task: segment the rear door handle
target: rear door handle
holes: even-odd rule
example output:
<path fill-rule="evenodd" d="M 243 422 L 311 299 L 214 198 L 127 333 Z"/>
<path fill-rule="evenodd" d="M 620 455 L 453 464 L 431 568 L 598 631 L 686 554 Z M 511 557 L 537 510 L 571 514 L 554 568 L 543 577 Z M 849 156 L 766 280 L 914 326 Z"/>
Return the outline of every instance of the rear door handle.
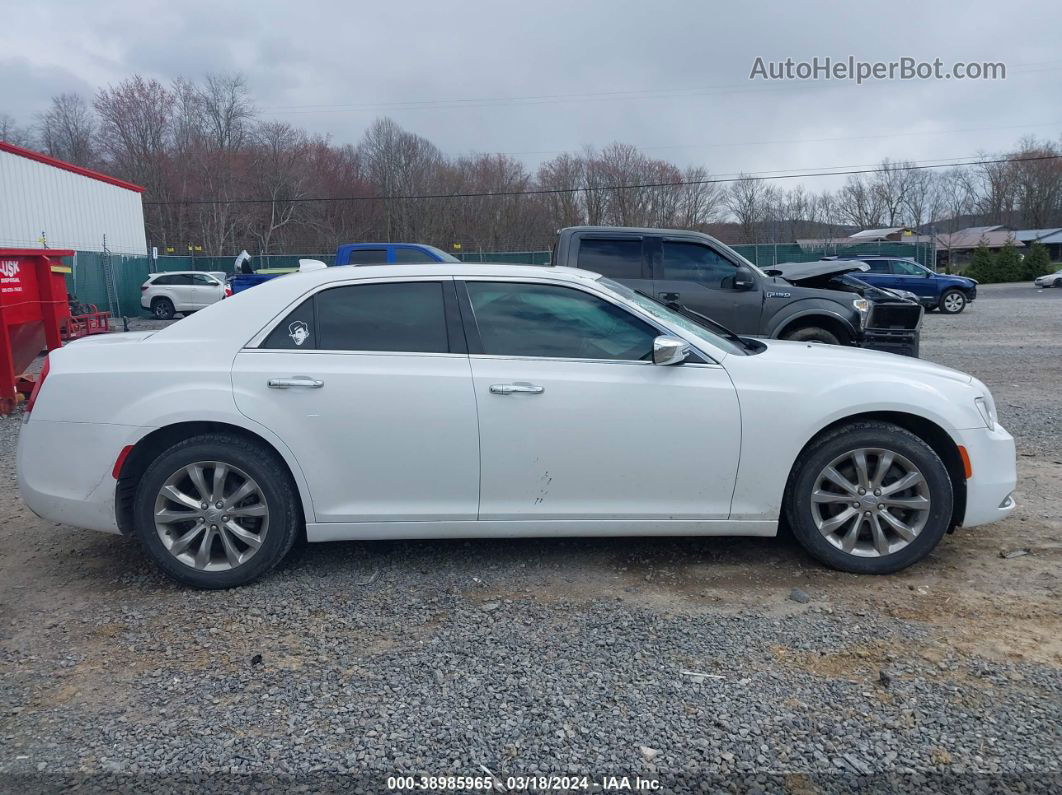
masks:
<path fill-rule="evenodd" d="M 515 382 L 508 384 L 494 384 L 490 385 L 489 390 L 491 394 L 507 395 L 517 393 L 542 394 L 545 387 L 524 382 Z"/>
<path fill-rule="evenodd" d="M 280 389 L 285 389 L 293 387 L 316 389 L 322 388 L 324 384 L 323 380 L 316 379 L 304 376 L 293 376 L 295 377 L 277 378 L 270 378 L 267 383 L 269 388 Z"/>

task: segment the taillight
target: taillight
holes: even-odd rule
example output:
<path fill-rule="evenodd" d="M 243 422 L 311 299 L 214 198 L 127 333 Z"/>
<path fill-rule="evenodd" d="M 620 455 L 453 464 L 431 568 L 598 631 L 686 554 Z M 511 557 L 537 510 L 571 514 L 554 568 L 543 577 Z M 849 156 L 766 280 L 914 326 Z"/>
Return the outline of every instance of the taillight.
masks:
<path fill-rule="evenodd" d="M 142 292 L 148 290 L 149 286 L 146 282 L 145 284 L 142 284 L 140 288 Z"/>
<path fill-rule="evenodd" d="M 28 400 L 24 408 L 25 413 L 29 414 L 32 410 L 36 400 L 50 369 L 50 360 L 46 357 L 42 368 L 37 378 Z"/>
<path fill-rule="evenodd" d="M 226 285 L 224 291 L 224 298 L 230 297 L 234 294 L 232 288 L 230 285 Z"/>

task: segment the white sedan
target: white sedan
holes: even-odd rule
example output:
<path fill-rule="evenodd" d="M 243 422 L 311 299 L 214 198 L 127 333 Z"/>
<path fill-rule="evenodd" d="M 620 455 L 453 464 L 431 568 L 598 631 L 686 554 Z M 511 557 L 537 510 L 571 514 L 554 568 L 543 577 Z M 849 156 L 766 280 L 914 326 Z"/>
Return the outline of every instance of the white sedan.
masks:
<path fill-rule="evenodd" d="M 1062 288 L 1062 269 L 1059 269 L 1058 271 L 1038 277 L 1034 281 L 1034 286 L 1040 288 L 1055 287 Z"/>
<path fill-rule="evenodd" d="M 993 398 L 984 384 L 966 374 L 907 357 L 822 344 L 747 340 L 711 331 L 598 274 L 573 269 L 442 264 L 419 266 L 331 267 L 267 282 L 157 332 L 91 336 L 53 352 L 27 410 L 19 441 L 17 469 L 22 496 L 33 511 L 53 522 L 136 536 L 165 572 L 194 587 L 221 588 L 248 583 L 274 568 L 301 534 L 309 541 L 492 536 L 687 535 L 773 536 L 784 521 L 812 556 L 851 573 L 888 573 L 926 557 L 949 529 L 997 521 L 1014 509 L 1015 453 L 1013 439 L 997 422 Z"/>

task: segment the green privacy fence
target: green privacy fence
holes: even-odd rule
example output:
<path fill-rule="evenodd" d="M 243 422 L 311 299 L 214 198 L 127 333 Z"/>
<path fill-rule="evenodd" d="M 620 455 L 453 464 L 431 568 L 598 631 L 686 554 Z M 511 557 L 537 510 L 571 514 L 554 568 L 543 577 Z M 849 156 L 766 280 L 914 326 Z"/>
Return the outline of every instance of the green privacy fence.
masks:
<path fill-rule="evenodd" d="M 78 252 L 74 258 L 66 260 L 73 270 L 67 277 L 68 291 L 84 304 L 93 304 L 118 316 L 136 316 L 145 312 L 140 305 L 140 287 L 151 272 L 191 270 L 233 273 L 235 256 L 162 256 L 153 262 L 151 258 L 91 252 Z M 840 247 L 831 243 L 818 248 L 793 244 L 761 244 L 732 246 L 736 251 L 761 268 L 769 268 L 780 262 L 812 262 L 823 256 L 849 256 L 860 254 L 911 257 L 930 268 L 935 268 L 935 251 L 931 245 L 883 241 Z M 550 263 L 551 252 L 547 250 L 531 251 L 492 251 L 458 252 L 458 256 L 463 262 L 478 263 L 482 262 L 545 265 Z M 257 270 L 268 268 L 297 268 L 299 259 L 308 257 L 332 264 L 335 254 L 284 254 L 252 257 L 252 265 Z"/>

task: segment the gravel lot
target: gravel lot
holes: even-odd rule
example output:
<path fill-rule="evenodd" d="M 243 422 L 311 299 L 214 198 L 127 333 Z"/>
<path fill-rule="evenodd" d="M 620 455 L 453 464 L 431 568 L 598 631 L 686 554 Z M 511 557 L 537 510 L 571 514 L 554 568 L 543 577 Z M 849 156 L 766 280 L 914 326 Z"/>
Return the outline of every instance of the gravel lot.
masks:
<path fill-rule="evenodd" d="M 895 576 L 867 578 L 825 570 L 785 539 L 552 540 L 342 543 L 307 547 L 261 584 L 225 593 L 183 590 L 157 574 L 134 541 L 43 523 L 17 500 L 13 455 L 20 419 L 0 418 L 0 789 L 49 791 L 82 775 L 97 786 L 238 788 L 292 783 L 377 792 L 392 774 L 508 776 L 540 773 L 643 776 L 674 792 L 726 789 L 801 792 L 892 789 L 1058 791 L 1062 786 L 1062 582 L 1062 290 L 989 286 L 963 315 L 925 317 L 923 357 L 969 371 L 990 385 L 1020 452 L 1019 510 L 1007 522 L 950 535 L 927 561 Z"/>

